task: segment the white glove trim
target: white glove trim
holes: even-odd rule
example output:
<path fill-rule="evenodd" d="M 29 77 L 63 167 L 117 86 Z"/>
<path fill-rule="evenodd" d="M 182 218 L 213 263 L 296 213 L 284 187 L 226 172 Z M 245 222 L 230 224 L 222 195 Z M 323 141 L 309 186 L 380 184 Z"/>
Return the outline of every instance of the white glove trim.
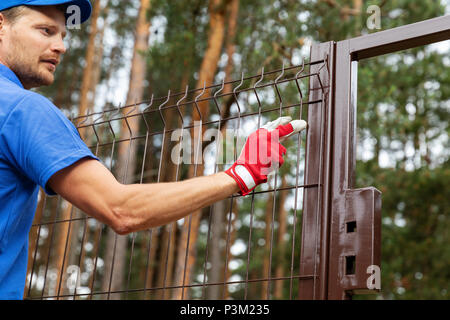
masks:
<path fill-rule="evenodd" d="M 241 165 L 237 165 L 235 168 L 235 173 L 240 177 L 247 187 L 249 191 L 250 190 L 253 189 L 256 185 L 256 183 L 253 178 L 249 171 L 248 172 L 247 168 Z"/>

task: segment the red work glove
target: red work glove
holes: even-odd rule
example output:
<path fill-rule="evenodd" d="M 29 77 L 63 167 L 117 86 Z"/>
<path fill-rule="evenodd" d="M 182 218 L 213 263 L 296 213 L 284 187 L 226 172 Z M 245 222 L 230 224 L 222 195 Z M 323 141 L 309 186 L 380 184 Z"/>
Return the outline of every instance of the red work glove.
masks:
<path fill-rule="evenodd" d="M 286 148 L 282 146 L 280 142 L 305 129 L 308 124 L 302 120 L 294 120 L 293 122 L 291 117 L 283 117 L 267 124 L 260 129 L 249 136 L 239 158 L 226 173 L 236 181 L 240 189 L 243 196 L 247 195 L 251 192 L 259 185 L 267 182 L 267 176 L 272 172 L 277 170 L 283 165 L 284 161 L 283 157 L 286 153 Z"/>

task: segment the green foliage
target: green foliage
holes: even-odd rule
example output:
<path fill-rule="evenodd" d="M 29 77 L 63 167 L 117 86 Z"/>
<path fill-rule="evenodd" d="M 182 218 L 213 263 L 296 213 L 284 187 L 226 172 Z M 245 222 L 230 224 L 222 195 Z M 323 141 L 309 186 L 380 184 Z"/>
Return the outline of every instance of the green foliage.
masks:
<path fill-rule="evenodd" d="M 358 162 L 358 184 L 366 186 L 370 184 L 376 186 L 383 194 L 382 259 L 382 297 L 389 299 L 449 299 L 448 291 L 450 252 L 448 245 L 449 241 L 450 215 L 450 193 L 446 185 L 450 175 L 450 163 L 448 159 L 442 166 L 435 169 L 425 167 L 412 171 L 407 171 L 400 169 L 380 168 L 377 163 L 364 162 Z"/>
<path fill-rule="evenodd" d="M 449 176 L 449 147 L 448 104 L 450 100 L 449 92 L 448 53 L 441 53 L 427 46 L 359 62 L 358 89 L 358 138 L 357 187 L 373 185 L 382 191 L 382 293 L 376 298 L 393 299 L 448 299 L 450 252 L 448 244 L 448 230 L 450 222 L 449 202 L 450 194 L 445 186 Z M 383 26 L 393 27 L 440 15 L 444 12 L 438 2 L 426 1 L 422 2 L 392 1 L 387 8 L 391 9 L 387 19 L 382 20 Z"/>

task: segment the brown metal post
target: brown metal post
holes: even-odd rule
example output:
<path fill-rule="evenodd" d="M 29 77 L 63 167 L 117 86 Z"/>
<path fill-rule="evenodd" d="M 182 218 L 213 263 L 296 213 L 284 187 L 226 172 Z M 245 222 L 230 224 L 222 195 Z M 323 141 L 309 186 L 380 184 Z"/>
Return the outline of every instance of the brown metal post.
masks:
<path fill-rule="evenodd" d="M 336 63 L 335 96 L 334 108 L 332 117 L 333 121 L 332 171 L 330 197 L 330 221 L 328 291 L 327 299 L 349 299 L 353 293 L 368 289 L 367 281 L 371 275 L 369 267 L 374 266 L 379 267 L 381 262 L 381 193 L 373 187 L 353 190 L 356 159 L 356 113 L 357 91 L 357 62 L 351 61 L 349 41 L 337 42 L 336 49 Z"/>
<path fill-rule="evenodd" d="M 300 268 L 299 299 L 306 300 L 327 298 L 328 250 L 329 218 L 328 201 L 330 168 L 331 124 L 330 120 L 333 97 L 333 92 L 330 88 L 334 74 L 334 41 L 312 46 L 310 61 L 324 61 L 324 63 L 311 66 L 310 75 L 310 101 L 321 101 L 308 107 L 308 131 L 306 149 L 305 180 L 305 185 L 316 184 L 317 187 L 304 189 L 304 196 L 303 217 Z"/>

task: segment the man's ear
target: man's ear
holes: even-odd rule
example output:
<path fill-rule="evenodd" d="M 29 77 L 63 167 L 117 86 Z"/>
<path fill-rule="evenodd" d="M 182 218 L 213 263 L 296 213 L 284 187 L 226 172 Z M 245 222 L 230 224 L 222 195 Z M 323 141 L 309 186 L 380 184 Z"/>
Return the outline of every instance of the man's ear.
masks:
<path fill-rule="evenodd" d="M 4 33 L 4 31 L 5 19 L 3 13 L 0 12 L 0 39 L 1 41 L 1 37 Z"/>
<path fill-rule="evenodd" d="M 2 41 L 3 37 L 4 37 L 7 30 L 8 23 L 3 13 L 1 11 L 0 14 L 0 42 Z"/>

